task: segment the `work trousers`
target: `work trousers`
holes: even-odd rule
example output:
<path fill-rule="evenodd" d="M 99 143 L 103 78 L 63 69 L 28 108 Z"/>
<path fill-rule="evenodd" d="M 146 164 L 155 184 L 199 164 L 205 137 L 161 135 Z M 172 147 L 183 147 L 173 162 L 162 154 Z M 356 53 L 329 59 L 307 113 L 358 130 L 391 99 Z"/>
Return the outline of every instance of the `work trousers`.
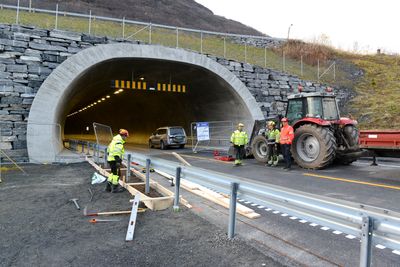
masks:
<path fill-rule="evenodd" d="M 120 174 L 120 163 L 116 161 L 108 161 L 108 165 L 109 164 L 111 169 L 111 173 L 109 177 L 108 176 L 108 181 L 112 183 L 113 185 L 117 185 L 118 183 L 119 178 Z"/>
<path fill-rule="evenodd" d="M 236 160 L 240 160 L 240 162 L 243 158 L 245 153 L 245 150 L 244 145 L 234 145 L 235 153 L 236 156 Z"/>
<path fill-rule="evenodd" d="M 277 145 L 278 144 L 267 144 L 267 150 L 268 160 L 273 159 L 271 160 L 276 160 L 277 156 L 278 156 Z"/>
<path fill-rule="evenodd" d="M 291 149 L 291 144 L 281 144 L 281 148 L 285 163 L 285 167 L 288 168 L 292 167 L 291 166 L 291 154 L 290 147 Z"/>

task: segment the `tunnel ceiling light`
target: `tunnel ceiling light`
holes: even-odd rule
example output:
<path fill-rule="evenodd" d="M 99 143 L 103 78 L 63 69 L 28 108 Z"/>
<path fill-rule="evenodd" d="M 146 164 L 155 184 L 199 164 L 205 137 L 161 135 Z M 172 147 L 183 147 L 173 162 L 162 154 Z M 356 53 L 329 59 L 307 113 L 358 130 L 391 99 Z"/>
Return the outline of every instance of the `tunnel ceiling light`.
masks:
<path fill-rule="evenodd" d="M 107 99 L 103 97 L 101 100 L 103 101 Z"/>
<path fill-rule="evenodd" d="M 99 103 L 102 101 L 100 100 L 96 101 Z"/>
<path fill-rule="evenodd" d="M 143 81 L 144 79 L 144 77 L 140 77 L 139 79 Z"/>
<path fill-rule="evenodd" d="M 123 92 L 123 89 L 120 89 L 117 91 L 122 92 Z"/>
<path fill-rule="evenodd" d="M 113 93 L 115 94 L 119 94 L 120 91 L 118 90 Z"/>
<path fill-rule="evenodd" d="M 109 94 L 108 96 L 107 94 L 106 98 L 110 98 Z"/>

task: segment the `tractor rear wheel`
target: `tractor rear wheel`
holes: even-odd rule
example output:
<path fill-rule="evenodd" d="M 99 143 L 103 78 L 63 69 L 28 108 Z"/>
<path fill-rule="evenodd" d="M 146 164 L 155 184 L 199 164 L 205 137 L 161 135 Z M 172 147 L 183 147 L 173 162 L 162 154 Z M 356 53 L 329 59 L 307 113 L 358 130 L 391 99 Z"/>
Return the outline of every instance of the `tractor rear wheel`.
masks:
<path fill-rule="evenodd" d="M 252 153 L 255 159 L 260 162 L 265 163 L 268 161 L 267 146 L 267 140 L 264 136 L 260 135 L 256 136 L 255 136 L 253 140 L 251 145 L 252 151 Z"/>
<path fill-rule="evenodd" d="M 335 159 L 337 146 L 335 137 L 333 132 L 329 128 L 325 127 L 321 127 L 316 125 L 311 124 L 307 124 L 299 127 L 295 132 L 295 136 L 292 147 L 292 155 L 297 164 L 301 167 L 309 169 L 322 169 L 331 164 L 334 159 Z"/>

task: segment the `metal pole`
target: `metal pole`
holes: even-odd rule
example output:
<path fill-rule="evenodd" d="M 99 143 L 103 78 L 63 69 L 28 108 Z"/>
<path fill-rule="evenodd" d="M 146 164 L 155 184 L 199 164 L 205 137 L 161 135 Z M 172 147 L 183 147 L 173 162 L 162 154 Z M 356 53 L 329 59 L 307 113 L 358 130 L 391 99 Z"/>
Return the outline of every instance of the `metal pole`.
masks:
<path fill-rule="evenodd" d="M 17 1 L 17 6 L 16 19 L 16 23 L 18 26 L 19 22 L 19 12 L 20 4 L 20 0 Z"/>
<path fill-rule="evenodd" d="M 131 154 L 128 154 L 127 157 L 127 163 L 126 178 L 127 183 L 129 179 L 129 178 L 131 175 Z"/>
<path fill-rule="evenodd" d="M 29 13 L 31 13 L 32 5 L 32 0 L 29 0 Z"/>
<path fill-rule="evenodd" d="M 150 22 L 149 27 L 149 44 L 153 43 L 152 42 L 152 25 Z"/>
<path fill-rule="evenodd" d="M 123 17 L 122 22 L 122 38 L 125 39 L 125 17 Z"/>
<path fill-rule="evenodd" d="M 266 69 L 267 65 L 267 47 L 265 47 L 264 52 L 264 66 Z"/>
<path fill-rule="evenodd" d="M 334 62 L 334 66 L 333 70 L 334 82 L 336 79 L 336 62 Z"/>
<path fill-rule="evenodd" d="M 200 35 L 200 52 L 202 55 L 203 51 L 203 32 L 201 32 Z"/>
<path fill-rule="evenodd" d="M 107 166 L 107 148 L 105 148 L 103 154 L 104 152 L 104 160 L 103 158 L 104 162 L 104 167 Z"/>
<path fill-rule="evenodd" d="M 57 31 L 58 25 L 58 11 L 59 7 L 57 3 L 56 5 L 56 9 L 55 20 L 55 28 Z"/>
<path fill-rule="evenodd" d="M 285 67 L 285 54 L 283 51 L 283 70 L 284 72 L 286 68 Z"/>
<path fill-rule="evenodd" d="M 179 48 L 179 31 L 177 26 L 176 31 L 176 48 Z"/>
<path fill-rule="evenodd" d="M 303 76 L 303 57 L 301 54 L 301 76 Z"/>
<path fill-rule="evenodd" d="M 179 207 L 180 191 L 180 181 L 181 171 L 181 167 L 177 167 L 176 169 L 175 186 L 175 195 L 173 209 L 175 211 L 179 211 Z"/>
<path fill-rule="evenodd" d="M 246 64 L 247 62 L 247 42 L 245 42 L 244 53 L 245 51 L 245 60 L 244 60 Z"/>
<path fill-rule="evenodd" d="M 150 190 L 150 167 L 151 161 L 150 159 L 146 159 L 146 173 L 145 190 L 145 194 L 149 194 Z"/>
<path fill-rule="evenodd" d="M 90 9 L 89 14 L 89 20 L 88 33 L 90 36 L 91 32 L 91 20 L 92 12 Z"/>
<path fill-rule="evenodd" d="M 239 185 L 238 183 L 231 183 L 231 190 L 229 212 L 229 221 L 228 234 L 228 238 L 233 238 L 235 234 L 236 213 L 236 206 L 237 192 Z"/>
<path fill-rule="evenodd" d="M 362 218 L 361 232 L 361 240 L 360 261 L 360 267 L 369 267 L 371 264 L 372 243 L 373 221 L 370 217 L 369 217 L 366 216 Z"/>
<path fill-rule="evenodd" d="M 226 58 L 226 37 L 223 38 L 224 42 L 224 58 Z"/>
<path fill-rule="evenodd" d="M 82 143 L 81 146 L 82 144 L 82 149 L 81 153 L 84 154 L 84 149 L 85 143 L 83 141 Z"/>
<path fill-rule="evenodd" d="M 90 143 L 91 142 L 87 141 L 87 151 L 86 155 L 90 155 Z"/>

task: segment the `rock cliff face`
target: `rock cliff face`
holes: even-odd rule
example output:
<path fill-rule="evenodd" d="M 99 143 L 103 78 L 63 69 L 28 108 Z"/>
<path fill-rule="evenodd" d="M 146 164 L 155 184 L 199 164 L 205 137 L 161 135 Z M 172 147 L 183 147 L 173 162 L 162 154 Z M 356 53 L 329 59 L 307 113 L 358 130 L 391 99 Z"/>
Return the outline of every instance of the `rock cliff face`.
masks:
<path fill-rule="evenodd" d="M 106 44 L 126 41 L 111 39 L 104 37 L 95 37 L 77 33 L 53 30 L 40 29 L 15 25 L 0 24 L 0 142 L 0 149 L 6 150 L 11 157 L 18 161 L 27 161 L 26 138 L 26 132 L 29 114 L 31 105 L 41 85 L 54 69 L 66 59 L 84 49 L 100 44 Z M 242 81 L 257 101 L 259 107 L 265 116 L 272 116 L 284 113 L 286 107 L 287 95 L 297 91 L 298 85 L 302 85 L 305 92 L 324 90 L 326 86 L 302 80 L 295 76 L 280 72 L 222 58 L 206 55 L 228 69 Z M 344 89 L 339 95 L 342 105 L 346 103 L 349 96 Z"/>

